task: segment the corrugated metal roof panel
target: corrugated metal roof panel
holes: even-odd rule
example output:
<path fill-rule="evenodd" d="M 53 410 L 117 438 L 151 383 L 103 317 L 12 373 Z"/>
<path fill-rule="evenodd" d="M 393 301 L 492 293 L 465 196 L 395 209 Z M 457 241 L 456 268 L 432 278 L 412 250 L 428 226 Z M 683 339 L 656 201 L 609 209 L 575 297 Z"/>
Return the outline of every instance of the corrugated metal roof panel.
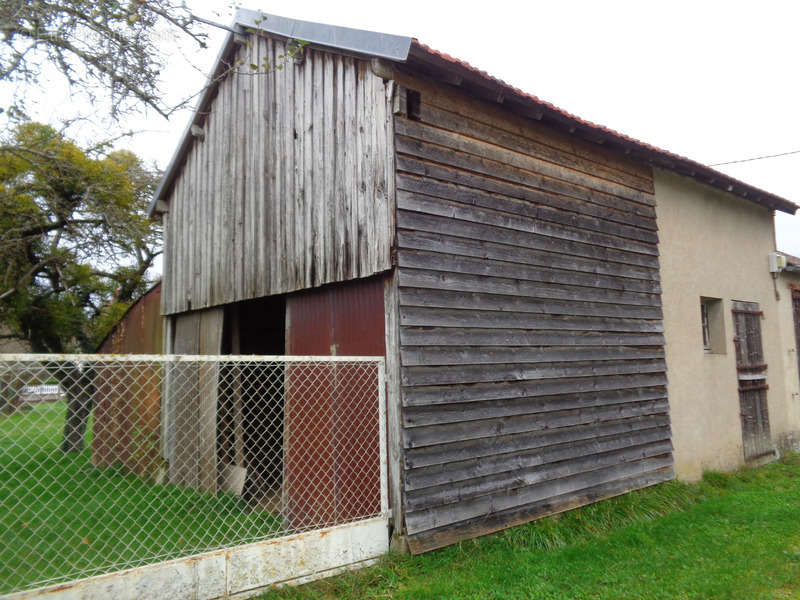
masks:
<path fill-rule="evenodd" d="M 406 61 L 412 41 L 410 37 L 400 36 L 297 20 L 246 9 L 238 9 L 235 18 L 236 26 L 255 29 L 290 39 L 300 40 L 319 45 L 397 61 Z"/>

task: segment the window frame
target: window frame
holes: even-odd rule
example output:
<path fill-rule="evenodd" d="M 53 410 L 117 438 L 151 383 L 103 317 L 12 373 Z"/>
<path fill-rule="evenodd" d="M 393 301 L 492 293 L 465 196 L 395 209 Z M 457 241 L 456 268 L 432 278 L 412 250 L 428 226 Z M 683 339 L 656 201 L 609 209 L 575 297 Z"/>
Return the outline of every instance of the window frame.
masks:
<path fill-rule="evenodd" d="M 700 305 L 701 311 L 701 323 L 703 339 L 703 344 L 704 352 L 710 355 L 713 351 L 711 336 L 709 312 L 709 302 L 701 299 Z"/>
<path fill-rule="evenodd" d="M 709 296 L 700 296 L 700 314 L 703 349 L 705 354 L 710 355 L 723 355 L 727 354 L 727 341 L 723 299 Z"/>

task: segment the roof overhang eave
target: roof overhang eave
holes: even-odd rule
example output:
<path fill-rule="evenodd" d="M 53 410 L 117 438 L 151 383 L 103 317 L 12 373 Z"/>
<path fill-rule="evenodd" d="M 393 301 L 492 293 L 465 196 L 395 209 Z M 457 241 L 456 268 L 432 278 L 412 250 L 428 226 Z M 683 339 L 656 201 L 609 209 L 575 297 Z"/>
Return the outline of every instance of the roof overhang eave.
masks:
<path fill-rule="evenodd" d="M 180 139 L 181 139 L 158 185 L 155 190 L 147 213 L 150 218 L 165 211 L 160 204 L 166 201 L 166 196 L 173 183 L 179 169 L 191 146 L 192 140 L 192 126 L 201 125 L 205 117 L 205 112 L 217 90 L 218 84 L 226 69 L 225 61 L 235 45 L 235 39 L 236 33 L 229 31 L 226 36 L 202 91 L 194 111 Z"/>
<path fill-rule="evenodd" d="M 489 92 L 488 96 L 525 116 L 544 121 L 567 132 L 624 153 L 634 159 L 693 179 L 743 198 L 769 209 L 794 214 L 799 207 L 790 201 L 740 181 L 705 165 L 655 147 L 605 127 L 584 120 L 505 83 L 459 60 L 434 50 L 410 38 L 295 20 L 244 9 L 238 9 L 232 30 L 227 36 L 193 114 L 177 148 L 155 192 L 148 211 L 150 216 L 164 211 L 167 196 L 192 143 L 192 126 L 202 126 L 206 113 L 226 66 L 225 59 L 240 38 L 238 32 L 245 34 L 255 30 L 286 38 L 306 41 L 314 45 L 392 61 L 407 68 L 419 67 L 437 70 L 446 75 L 444 81 L 460 82 L 466 80 Z"/>

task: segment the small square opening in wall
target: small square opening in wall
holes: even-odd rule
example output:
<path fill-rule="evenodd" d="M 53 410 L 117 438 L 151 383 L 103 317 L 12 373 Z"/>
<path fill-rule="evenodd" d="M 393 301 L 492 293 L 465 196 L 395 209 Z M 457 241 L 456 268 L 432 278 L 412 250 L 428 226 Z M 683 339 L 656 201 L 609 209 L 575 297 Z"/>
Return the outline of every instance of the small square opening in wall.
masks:
<path fill-rule="evenodd" d="M 700 300 L 702 334 L 704 351 L 708 354 L 726 354 L 723 307 L 721 298 L 701 297 Z"/>
<path fill-rule="evenodd" d="M 407 116 L 409 120 L 419 121 L 421 118 L 421 97 L 420 92 L 410 89 L 406 91 L 406 98 Z"/>

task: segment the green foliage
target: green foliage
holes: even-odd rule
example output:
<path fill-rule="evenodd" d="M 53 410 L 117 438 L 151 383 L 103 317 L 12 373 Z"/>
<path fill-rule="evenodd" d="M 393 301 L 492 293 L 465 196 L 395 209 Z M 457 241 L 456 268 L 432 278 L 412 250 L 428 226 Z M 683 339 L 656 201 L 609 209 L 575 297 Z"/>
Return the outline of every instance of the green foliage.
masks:
<path fill-rule="evenodd" d="M 261 598 L 324 599 L 513 599 L 730 598 L 766 599 L 800 597 L 800 521 L 797 517 L 800 495 L 800 457 L 792 455 L 778 463 L 728 474 L 709 473 L 702 483 L 693 485 L 671 482 L 628 494 L 482 538 L 472 540 L 420 556 L 390 555 L 379 566 L 295 588 L 279 589 Z"/>
<path fill-rule="evenodd" d="M 301 40 L 292 40 L 288 47 L 286 54 L 280 54 L 276 57 L 277 61 L 273 63 L 266 57 L 263 58 L 261 67 L 256 64 L 250 64 L 250 70 L 258 70 L 263 66 L 263 72 L 274 70 L 282 70 L 289 61 L 301 61 L 304 57 L 304 51 L 309 42 Z M 249 30 L 250 32 L 255 33 L 255 30 Z"/>
<path fill-rule="evenodd" d="M 149 287 L 147 272 L 160 252 L 160 230 L 145 214 L 157 175 L 146 168 L 138 157 L 128 151 L 118 151 L 105 155 L 93 155 L 47 125 L 28 122 L 18 126 L 0 149 L 0 319 L 6 330 L 3 334 L 27 341 L 35 352 L 93 351 L 122 313 Z"/>

